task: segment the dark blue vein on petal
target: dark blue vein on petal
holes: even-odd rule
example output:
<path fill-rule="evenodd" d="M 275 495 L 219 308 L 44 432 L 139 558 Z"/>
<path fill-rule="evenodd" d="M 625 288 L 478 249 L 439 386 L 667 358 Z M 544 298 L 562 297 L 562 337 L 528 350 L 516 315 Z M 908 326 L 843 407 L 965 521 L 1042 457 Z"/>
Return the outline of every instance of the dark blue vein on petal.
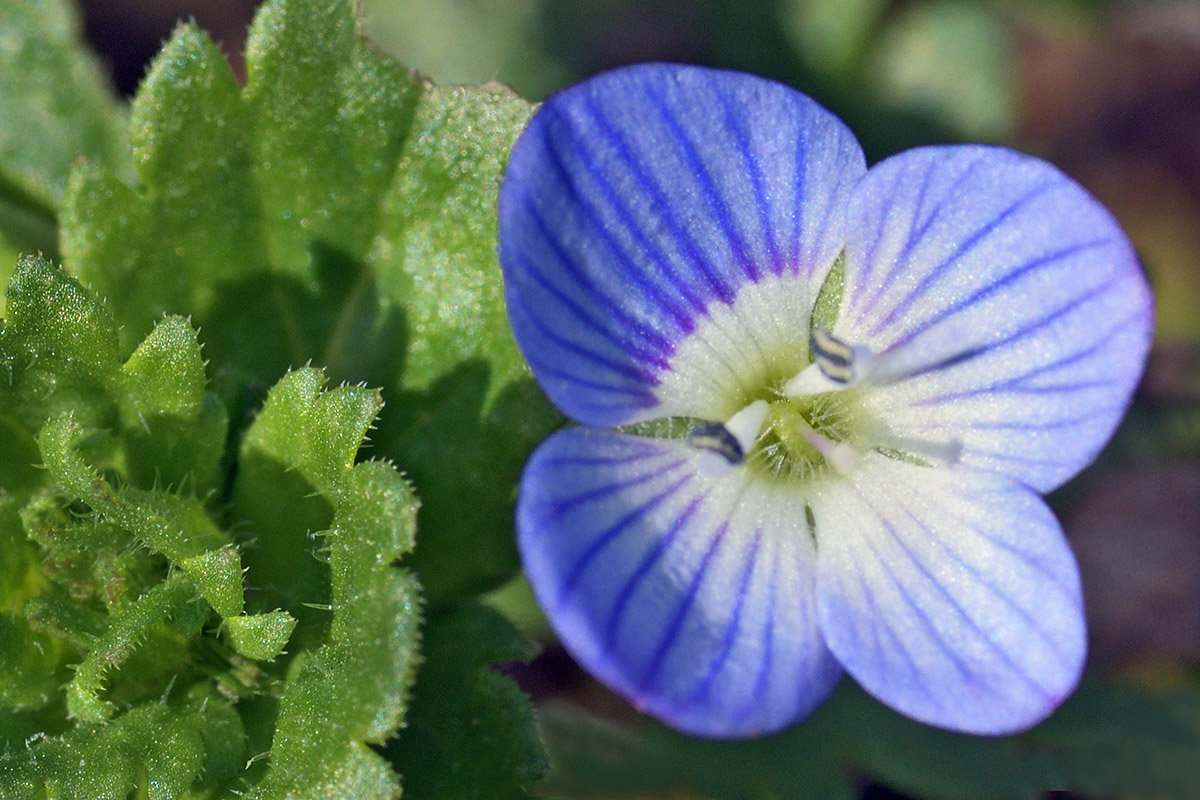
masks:
<path fill-rule="evenodd" d="M 717 676 L 723 668 L 731 653 L 741 626 L 741 616 L 752 573 L 757 563 L 757 558 L 762 537 L 762 530 L 757 529 L 740 575 L 732 616 L 723 637 L 720 651 L 713 659 L 700 683 L 695 688 L 688 699 L 687 704 L 695 703 L 707 697 Z"/>
<path fill-rule="evenodd" d="M 807 121 L 802 117 L 796 127 L 796 147 L 794 157 L 794 171 L 792 184 L 795 200 L 792 212 L 794 229 L 790 262 L 794 275 L 799 272 L 802 256 L 801 250 L 805 228 L 803 222 L 807 212 L 805 205 L 807 187 L 806 183 L 809 178 L 807 171 L 807 153 L 809 128 L 803 123 Z M 834 203 L 827 201 L 825 212 L 826 216 Z M 783 270 L 784 264 L 780 263 L 775 266 L 779 274 Z"/>
<path fill-rule="evenodd" d="M 638 565 L 622 587 L 619 593 L 606 625 L 605 640 L 610 650 L 614 647 L 619 625 L 625 613 L 630 598 L 665 553 L 670 549 L 679 533 L 687 524 L 706 495 L 702 494 L 692 499 L 679 515 L 670 525 Z"/>
<path fill-rule="evenodd" d="M 879 247 L 883 240 L 883 233 L 890 218 L 888 213 L 878 213 L 875 228 L 869 240 L 870 244 L 862 261 L 862 266 L 854 293 L 849 293 L 852 302 L 851 309 L 856 305 L 859 298 L 865 296 L 867 291 L 867 281 L 874 276 L 870 266 L 874 264 Z M 887 196 L 894 196 L 896 192 L 896 186 L 900 184 L 902 175 L 894 175 Z M 877 290 L 881 292 L 888 285 L 881 281 L 876 284 Z M 866 182 L 863 178 L 861 182 Z"/>
<path fill-rule="evenodd" d="M 658 399 L 652 394 L 639 389 L 605 383 L 584 378 L 575 373 L 569 373 L 547 365 L 547 363 L 531 355 L 527 360 L 538 375 L 543 378 L 554 378 L 597 393 L 615 395 L 629 398 L 628 400 L 606 404 L 581 400 L 577 397 L 572 401 L 577 405 L 585 405 L 590 408 L 597 409 L 604 408 L 612 410 L 623 408 L 653 408 L 659 404 Z"/>
<path fill-rule="evenodd" d="M 912 402 L 913 406 L 937 405 L 956 400 L 973 397 L 984 394 L 1043 395 L 1063 394 L 1109 387 L 1115 382 L 1112 378 L 1107 378 L 1031 387 L 1021 387 L 1017 381 L 1010 385 L 991 385 L 975 389 L 964 390 L 933 396 Z"/>
<path fill-rule="evenodd" d="M 581 343 L 561 335 L 555 330 L 555 326 L 544 323 L 536 314 L 524 310 L 519 314 L 528 320 L 545 340 L 579 359 L 588 361 L 610 372 L 630 380 L 639 385 L 648 386 L 658 385 L 659 379 L 656 374 L 647 372 L 632 365 L 615 361 Z M 606 388 L 618 390 L 616 386 L 605 384 Z"/>
<path fill-rule="evenodd" d="M 665 369 L 672 346 L 658 334 L 628 315 L 623 307 L 598 289 L 590 278 L 579 272 L 576 264 L 552 233 L 551 229 L 533 203 L 532 197 L 525 196 L 525 210 L 537 227 L 543 240 L 552 252 L 559 264 L 578 286 L 607 310 L 609 315 L 620 324 L 620 332 L 648 340 L 647 346 L 638 345 L 596 319 L 581 306 L 556 287 L 552 292 L 556 299 L 563 303 L 581 320 L 604 337 L 615 341 L 636 355 L 640 361 Z M 514 253 L 513 256 L 522 266 L 524 272 L 534 276 L 540 286 L 550 291 L 553 281 L 542 273 L 530 259 Z"/>
<path fill-rule="evenodd" d="M 1009 595 L 994 585 L 972 564 L 966 560 L 940 537 L 930 536 L 935 545 L 963 568 L 977 579 L 980 584 L 986 586 L 992 595 L 1000 600 L 1017 614 L 1031 628 L 1035 629 L 1039 637 L 1064 665 L 1069 661 L 1059 648 L 1058 644 L 1048 631 L 1041 628 L 1038 622 L 1025 608 L 1021 606 Z M 910 509 L 902 508 L 905 514 L 923 529 L 930 530 L 930 526 Z M 966 526 L 989 543 L 994 543 L 993 539 L 973 525 Z M 1005 660 L 1016 669 L 1007 655 Z M 1004 651 L 998 645 L 992 644 L 997 650 Z M 975 626 L 983 636 L 982 630 Z"/>
<path fill-rule="evenodd" d="M 993 639 L 990 633 L 984 631 L 973 617 L 964 610 L 956 598 L 950 594 L 945 585 L 929 572 L 928 568 L 911 550 L 908 545 L 895 529 L 884 517 L 880 516 L 881 524 L 909 561 L 934 589 L 993 652 L 1019 677 L 1040 694 L 1045 697 L 1052 697 L 1056 695 L 1044 687 L 1012 660 L 1010 654 Z M 935 632 L 936 628 L 923 609 L 916 604 L 906 590 L 897 583 L 898 587 L 910 606 L 929 628 Z M 939 632 L 933 636 L 946 653 L 951 656 L 964 676 L 969 678 L 969 672 L 964 671 L 964 666 Z M 911 517 L 911 513 L 901 504 L 901 508 Z M 987 686 L 989 690 L 995 692 L 995 687 Z M 878 515 L 878 510 L 871 508 Z"/>
<path fill-rule="evenodd" d="M 915 370 L 902 377 L 911 378 L 970 361 L 982 355 L 990 354 L 1043 328 L 1054 323 L 1071 312 L 1112 288 L 1115 281 L 1111 280 L 1096 286 L 1045 316 L 1017 330 L 1001 339 L 944 359 L 932 365 Z"/>
<path fill-rule="evenodd" d="M 648 238 L 638 222 L 616 192 L 603 169 L 599 168 L 586 148 L 576 147 L 571 151 L 585 170 L 614 214 L 618 217 L 626 231 L 635 239 L 642 252 L 653 260 L 660 274 L 666 277 L 676 295 L 690 307 L 690 311 L 681 308 L 672 296 L 663 291 L 656 282 L 649 279 L 616 240 L 612 233 L 604 223 L 590 195 L 578 186 L 563 160 L 558 144 L 552 137 L 548 124 L 544 129 L 544 145 L 550 157 L 550 162 L 560 180 L 572 195 L 591 228 L 600 238 L 615 261 L 625 279 L 651 297 L 683 334 L 690 333 L 694 327 L 693 318 L 704 310 L 704 303 L 691 292 L 687 284 L 661 252 Z"/>
<path fill-rule="evenodd" d="M 756 280 L 756 266 L 752 264 L 744 238 L 738 230 L 728 205 L 716 185 L 707 167 L 694 144 L 659 92 L 649 84 L 644 87 L 647 98 L 667 130 L 679 145 L 691 172 L 691 177 L 696 181 L 720 228 L 730 245 L 736 260 L 741 266 L 744 273 L 752 280 Z M 730 289 L 722 280 L 729 298 L 721 297 L 724 302 L 730 303 L 737 290 Z"/>
<path fill-rule="evenodd" d="M 771 272 L 778 275 L 784 267 L 779 255 L 770 206 L 766 197 L 762 168 L 752 149 L 745 122 L 745 115 L 734 103 L 734 99 L 727 92 L 718 90 L 716 93 L 723 107 L 726 125 L 734 139 L 744 167 L 749 177 Z M 759 279 L 758 266 L 751 261 L 747 265 L 747 275 L 753 283 Z"/>
<path fill-rule="evenodd" d="M 1062 576 L 1049 570 L 1035 555 L 1019 548 L 1014 543 L 988 538 L 994 545 L 1012 555 L 1027 566 L 1040 574 L 1065 595 L 1078 595 L 1078 590 L 1068 586 L 1063 580 Z M 950 510 L 942 509 L 948 520 L 961 524 L 965 527 L 974 529 L 975 522 Z M 979 504 L 979 498 L 975 493 L 963 494 L 950 490 L 952 494 L 961 501 L 973 506 Z"/>
<path fill-rule="evenodd" d="M 890 560 L 883 558 L 869 533 L 862 536 L 862 540 L 867 546 L 875 560 L 912 613 L 922 624 L 931 639 L 949 659 L 963 678 L 969 680 L 970 676 L 969 668 L 959 657 L 956 651 L 949 647 L 937 626 L 927 613 L 914 599 L 905 585 L 901 583 L 892 570 Z M 878 518 L 881 525 L 895 541 L 896 535 L 887 522 L 870 503 L 864 495 L 862 500 Z M 896 640 L 906 657 L 912 658 L 903 642 Z M 885 628 L 891 634 L 890 625 Z M 873 606 L 872 615 L 877 613 Z M 869 587 L 866 593 L 870 596 Z"/>
<path fill-rule="evenodd" d="M 668 473 L 678 469 L 685 464 L 686 460 L 681 458 L 667 463 L 647 472 L 627 477 L 622 480 L 598 485 L 584 492 L 564 498 L 557 499 L 552 506 L 556 515 L 563 515 L 582 503 L 606 497 L 644 482 L 662 477 Z"/>
<path fill-rule="evenodd" d="M 653 686 L 664 663 L 666 656 L 675 643 L 683 627 L 683 623 L 694 604 L 697 594 L 714 556 L 728 529 L 727 519 L 713 537 L 707 550 L 692 579 L 687 591 L 669 622 L 663 637 L 658 644 L 646 673 L 638 684 L 638 693 L 643 693 Z"/>
<path fill-rule="evenodd" d="M 890 346 L 888 350 L 893 350 L 911 341 L 935 325 L 950 317 L 963 311 L 997 293 L 1009 288 L 1013 282 L 1051 264 L 1074 256 L 1082 252 L 1111 243 L 1110 239 L 1098 239 L 1070 246 L 1042 256 L 1025 264 L 993 282 L 980 288 L 967 297 L 939 312 L 931 318 L 922 321 L 921 326 L 908 332 L 899 340 Z"/>
<path fill-rule="evenodd" d="M 763 646 L 763 655 L 750 697 L 738 714 L 739 718 L 743 719 L 758 708 L 764 700 L 766 692 L 770 684 L 770 678 L 774 665 L 775 626 L 777 598 L 778 575 L 781 560 L 777 551 L 770 560 L 771 571 L 767 593 L 767 606 L 762 636 Z M 775 550 L 779 550 L 777 542 Z"/>
<path fill-rule="evenodd" d="M 1128 325 L 1142 316 L 1140 311 L 1125 318 L 1086 348 L 1056 361 L 1041 365 L 1034 369 L 979 388 L 941 394 L 915 401 L 913 405 L 934 405 L 983 393 L 1008 391 L 1024 394 L 1048 394 L 1059 392 L 1077 391 L 1111 385 L 1114 379 L 1100 379 L 1034 387 L 1022 387 L 1021 384 L 1040 375 L 1063 368 L 1096 355 L 1118 335 L 1124 332 Z"/>
<path fill-rule="evenodd" d="M 604 456 L 596 455 L 563 455 L 540 459 L 539 466 L 544 469 L 550 467 L 558 467 L 571 465 L 584 466 L 607 466 L 620 465 L 625 466 L 668 455 L 665 449 L 651 449 L 647 447 L 639 447 L 631 453 L 623 453 L 619 455 Z"/>
<path fill-rule="evenodd" d="M 858 562 L 854 561 L 849 564 L 857 577 L 859 586 L 867 605 L 867 613 L 865 619 L 871 630 L 875 654 L 881 658 L 885 658 L 884 643 L 882 637 L 886 635 L 893 646 L 890 652 L 897 652 L 907 665 L 911 676 L 922 693 L 937 705 L 943 706 L 943 695 L 935 691 L 929 683 L 928 677 L 915 661 L 908 647 L 885 622 L 885 617 L 879 612 L 871 584 Z M 888 574 L 890 580 L 901 596 L 908 599 L 911 607 L 911 600 L 899 585 L 888 567 L 870 541 L 869 537 L 864 537 L 880 569 Z M 849 597 L 843 577 L 843 572 L 839 570 L 835 574 L 844 597 Z"/>
<path fill-rule="evenodd" d="M 680 488 L 691 480 L 691 475 L 684 475 L 660 493 L 649 498 L 645 503 L 632 509 L 609 528 L 605 530 L 591 543 L 568 573 L 563 583 L 556 600 L 556 605 L 561 607 L 574 589 L 586 569 L 599 554 L 622 534 L 630 529 L 631 525 L 652 511 L 676 493 Z"/>
<path fill-rule="evenodd" d="M 1090 408 L 1084 413 L 1069 417 L 1047 420 L 1028 421 L 1024 420 L 996 420 L 972 421 L 970 424 L 973 429 L 992 430 L 1053 430 L 1072 427 L 1095 422 L 1098 416 L 1104 420 L 1108 415 L 1125 410 L 1125 403 L 1095 407 Z"/>
<path fill-rule="evenodd" d="M 1057 182 L 1047 181 L 1038 185 L 1018 198 L 995 217 L 966 238 L 953 253 L 925 275 L 908 295 L 893 306 L 887 316 L 872 329 L 871 334 L 876 336 L 891 324 L 936 283 L 951 266 L 976 247 L 1020 209 L 1046 191 L 1056 186 Z M 869 313 L 874 306 L 869 306 L 864 313 Z"/>
<path fill-rule="evenodd" d="M 726 303 L 731 303 L 734 296 L 733 290 L 713 272 L 712 268 L 699 253 L 696 244 L 681 227 L 675 217 L 671 204 L 666 198 L 661 188 L 645 171 L 620 131 L 612 126 L 593 98 L 589 96 L 584 102 L 595 124 L 595 131 L 606 138 L 615 153 L 628 168 L 632 177 L 645 192 L 656 208 L 658 215 L 680 247 L 703 285 L 711 294 Z"/>
<path fill-rule="evenodd" d="M 881 296 L 896 277 L 910 263 L 912 250 L 918 240 L 923 237 L 948 202 L 953 199 L 959 187 L 974 171 L 980 160 L 974 160 L 963 172 L 933 209 L 929 211 L 921 225 L 911 225 L 909 235 L 905 244 L 901 251 L 905 257 L 895 259 L 884 278 L 876 283 L 874 292 L 867 306 L 868 312 L 875 307 Z M 940 160 L 928 159 L 922 179 L 922 183 L 917 196 L 917 201 L 914 205 L 912 222 L 916 223 L 920 217 L 933 176 L 945 164 Z M 859 289 L 854 296 L 850 311 L 855 312 L 866 293 L 860 283 Z"/>

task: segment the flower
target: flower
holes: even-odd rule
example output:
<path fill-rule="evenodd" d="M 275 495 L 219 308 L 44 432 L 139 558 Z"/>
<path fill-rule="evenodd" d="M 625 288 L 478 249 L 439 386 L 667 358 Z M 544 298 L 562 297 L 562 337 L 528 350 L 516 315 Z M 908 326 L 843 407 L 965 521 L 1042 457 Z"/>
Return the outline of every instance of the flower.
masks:
<path fill-rule="evenodd" d="M 1121 418 L 1143 367 L 1152 328 L 1151 296 L 1130 244 L 1106 210 L 1069 178 L 1040 160 L 993 146 L 945 146 L 909 150 L 867 169 L 859 146 L 846 126 L 810 99 L 781 85 L 749 75 L 655 63 L 605 73 L 548 99 L 514 147 L 501 188 L 499 250 L 514 335 L 546 395 L 579 426 L 558 432 L 536 449 L 523 474 L 517 508 L 518 547 L 535 594 L 565 646 L 596 677 L 646 711 L 684 732 L 722 739 L 773 732 L 811 713 L 846 671 L 883 703 L 932 725 L 984 735 L 1020 731 L 1045 717 L 1076 685 L 1087 649 L 1077 567 L 1056 520 L 1039 496 L 1069 480 L 1094 458 Z"/>

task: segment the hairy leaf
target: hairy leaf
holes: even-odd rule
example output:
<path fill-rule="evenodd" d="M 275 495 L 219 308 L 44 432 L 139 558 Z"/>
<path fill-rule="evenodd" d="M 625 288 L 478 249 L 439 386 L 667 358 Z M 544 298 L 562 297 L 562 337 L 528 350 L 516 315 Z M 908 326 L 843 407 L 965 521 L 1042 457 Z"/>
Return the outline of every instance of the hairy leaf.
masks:
<path fill-rule="evenodd" d="M 315 609 L 329 618 L 321 644 L 297 656 L 280 700 L 277 726 L 267 771 L 253 797 L 391 798 L 399 795 L 399 779 L 367 745 L 383 743 L 401 723 L 418 657 L 419 586 L 411 573 L 393 566 L 393 562 L 412 548 L 417 504 L 407 483 L 393 468 L 381 462 L 353 463 L 354 455 L 379 405 L 378 394 L 349 386 L 323 391 L 324 375 L 310 367 L 289 374 L 271 391 L 265 408 L 244 438 L 243 463 L 235 490 L 237 512 L 256 534 L 271 527 L 273 553 L 281 552 L 285 537 L 291 536 L 311 561 L 318 555 L 328 560 L 328 605 Z M 265 501 L 280 474 L 296 475 L 333 510 L 328 529 L 306 547 L 303 517 L 274 518 L 275 505 Z M 252 584 L 268 574 L 263 563 L 251 561 L 248 578 Z M 296 593 L 289 599 L 304 604 L 304 594 Z"/>
<path fill-rule="evenodd" d="M 123 175 L 130 175 L 124 116 L 94 59 L 83 48 L 75 6 L 65 0 L 8 0 L 0 5 L 0 239 L 7 239 L 17 250 L 54 252 L 55 212 L 72 165 L 82 156 L 97 161 Z M 0 263 L 0 281 L 6 276 L 13 262 L 7 259 Z"/>
<path fill-rule="evenodd" d="M 247 44 L 247 84 L 240 88 L 212 40 L 190 24 L 179 28 L 156 60 L 133 105 L 131 127 L 138 182 L 131 187 L 99 164 L 75 172 L 64 207 L 62 242 L 68 267 L 111 301 L 126 353 L 163 313 L 186 315 L 205 332 L 207 358 L 215 370 L 241 377 L 245 385 L 271 385 L 287 368 L 311 362 L 336 379 L 378 386 L 396 403 L 381 417 L 373 453 L 394 459 L 409 472 L 422 498 L 422 540 L 413 561 L 435 605 L 490 588 L 512 576 L 517 563 L 511 528 L 515 483 L 526 454 L 559 420 L 528 374 L 507 327 L 495 248 L 495 195 L 506 154 L 530 113 L 530 106 L 499 86 L 437 89 L 364 44 L 349 1 L 273 0 L 261 8 Z"/>

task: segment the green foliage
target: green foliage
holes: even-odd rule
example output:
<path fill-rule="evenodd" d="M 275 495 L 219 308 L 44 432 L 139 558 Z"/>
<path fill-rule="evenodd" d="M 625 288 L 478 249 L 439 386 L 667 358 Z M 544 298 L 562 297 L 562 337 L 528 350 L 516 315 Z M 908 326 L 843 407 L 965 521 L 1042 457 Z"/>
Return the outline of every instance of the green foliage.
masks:
<path fill-rule="evenodd" d="M 0 797 L 125 797 L 138 786 L 148 797 L 181 798 L 195 786 L 234 787 L 255 797 L 391 798 L 399 792 L 398 774 L 366 745 L 381 744 L 401 726 L 418 658 L 419 586 L 413 574 L 393 564 L 413 547 L 417 503 L 407 482 L 388 463 L 355 460 L 381 403 L 377 392 L 346 386 L 325 390 L 322 371 L 307 368 L 284 375 L 241 440 L 241 465 L 231 485 L 232 505 L 215 493 L 225 436 L 224 406 L 208 392 L 196 333 L 183 318 L 165 317 L 123 363 L 118 354 L 116 329 L 105 307 L 77 282 L 41 258 L 25 258 L 18 265 L 8 292 L 10 315 L 0 332 L 6 433 L 19 453 L 32 453 L 43 486 L 0 492 L 0 667 L 4 669 L 3 708 L 16 715 L 0 728 L 8 753 L 0 761 Z M 281 530 L 306 563 L 327 564 L 311 597 L 290 583 L 290 575 L 255 572 L 270 534 Z M 318 529 L 288 507 L 290 484 L 275 485 L 279 474 L 292 475 L 331 512 Z M 307 640 L 294 636 L 300 622 L 285 610 L 261 606 L 265 600 L 284 593 L 311 615 L 316 605 L 326 624 L 310 626 Z M 270 758 L 247 772 L 246 754 L 260 747 Z M 175 480 L 139 487 L 136 476 L 168 474 Z M 245 614 L 244 580 L 259 613 Z M 281 489 L 285 503 L 262 501 Z M 197 448 L 205 435 L 218 441 Z"/>
<path fill-rule="evenodd" d="M 493 663 L 527 659 L 533 655 L 532 649 L 498 613 L 482 605 L 468 603 L 429 617 L 424 637 L 425 666 L 417 682 L 406 727 L 388 749 L 388 756 L 403 768 L 407 793 L 428 800 L 514 800 L 527 796 L 523 789 L 543 776 L 547 768 L 545 756 L 533 726 L 530 708 L 514 682 L 489 668 Z"/>
<path fill-rule="evenodd" d="M 571 797 L 643 797 L 682 791 L 713 800 L 754 800 L 783 797 L 800 799 L 854 798 L 864 777 L 913 797 L 965 800 L 1006 800 L 1041 797 L 1051 790 L 1078 792 L 1082 797 L 1121 797 L 1139 800 L 1200 798 L 1200 690 L 1190 684 L 1155 695 L 1112 682 L 1088 681 L 1047 722 L 1027 733 L 1005 738 L 974 737 L 929 728 L 892 712 L 846 681 L 809 720 L 785 732 L 758 741 L 725 743 L 689 739 L 649 721 L 628 728 L 561 706 L 545 709 L 541 721 L 554 767 L 547 788 Z"/>
<path fill-rule="evenodd" d="M 120 331 L 122 353 L 128 353 L 163 313 L 185 314 L 205 332 L 205 354 L 215 368 L 249 386 L 270 384 L 289 367 L 312 361 L 336 379 L 379 386 L 393 402 L 372 442 L 375 454 L 392 458 L 407 470 L 422 496 L 421 539 L 413 562 L 434 605 L 495 587 L 512 576 L 517 565 L 511 527 L 513 487 L 528 451 L 557 423 L 557 418 L 533 383 L 508 330 L 495 251 L 495 196 L 504 157 L 530 112 L 530 106 L 499 86 L 442 90 L 421 80 L 362 43 L 348 2 L 324 3 L 289 1 L 268 2 L 256 18 L 247 48 L 247 84 L 240 88 L 209 36 L 189 24 L 178 29 L 155 62 L 132 107 L 130 134 L 139 183 L 131 188 L 100 164 L 76 171 L 64 202 L 62 244 L 67 267 L 109 300 Z"/>
<path fill-rule="evenodd" d="M 66 273 L 40 257 L 21 257 L 12 277 L 0 339 L 0 612 L 0 798 L 248 797 L 381 798 L 405 797 L 518 797 L 545 769 L 527 698 L 488 665 L 530 653 L 503 617 L 464 599 L 509 579 L 517 568 L 510 527 L 515 482 L 527 451 L 559 421 L 532 381 L 507 328 L 495 251 L 495 197 L 503 161 L 531 107 L 500 87 L 440 90 L 364 45 L 349 1 L 275 0 L 261 8 L 247 48 L 248 81 L 242 88 L 207 35 L 184 24 L 156 60 L 131 108 L 126 156 L 124 119 L 98 83 L 68 82 L 67 69 L 89 69 L 58 2 L 39 10 L 23 2 L 0 13 L 0 123 L 15 96 L 36 104 L 29 82 L 58 93 L 58 113 L 36 137 L 0 132 L 0 197 L 58 227 Z M 33 40 L 41 19 L 55 59 L 6 61 L 10 37 Z M 418 630 L 425 604 L 441 607 L 426 631 L 423 653 Z M 409 720 L 410 692 L 421 662 L 421 687 Z M 379 750 L 406 724 L 405 745 Z M 423 502 L 399 471 L 381 457 L 405 467 Z M 429 758 L 454 758 L 447 772 Z"/>
<path fill-rule="evenodd" d="M 411 573 L 394 568 L 391 563 L 412 548 L 417 504 L 406 481 L 382 461 L 354 464 L 354 455 L 378 407 L 378 394 L 346 386 L 322 393 L 323 375 L 312 368 L 290 373 L 272 390 L 265 408 L 243 440 L 243 454 L 256 453 L 303 477 L 334 510 L 329 529 L 319 534 L 330 577 L 330 606 L 318 611 L 331 617 L 323 643 L 295 659 L 279 702 L 278 721 L 267 772 L 253 797 L 386 798 L 399 794 L 399 779 L 366 744 L 382 744 L 400 726 L 417 662 L 417 627 L 420 603 L 419 586 Z M 276 474 L 273 470 L 247 468 L 238 474 L 237 495 L 265 493 Z M 248 520 L 259 523 L 256 507 Z"/>
<path fill-rule="evenodd" d="M 80 47 L 75 8 L 66 2 L 38 0 L 8 0 L 0 5 L 0 188 L 0 242 L 6 239 L 16 248 L 54 250 L 55 211 L 74 161 L 83 156 L 104 164 L 122 175 L 129 175 L 123 112 L 102 79 L 94 59 Z M 0 266 L 0 280 L 6 277 L 13 262 L 6 258 Z"/>

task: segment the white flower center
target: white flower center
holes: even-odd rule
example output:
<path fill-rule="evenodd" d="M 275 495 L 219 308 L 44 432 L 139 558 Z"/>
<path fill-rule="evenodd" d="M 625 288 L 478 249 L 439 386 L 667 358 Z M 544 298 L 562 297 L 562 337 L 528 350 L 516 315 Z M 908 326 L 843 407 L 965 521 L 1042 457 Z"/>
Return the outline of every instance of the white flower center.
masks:
<path fill-rule="evenodd" d="M 862 451 L 874 450 L 888 456 L 922 464 L 952 464 L 960 458 L 961 442 L 910 441 L 894 434 L 884 422 L 867 412 L 863 399 L 877 381 L 897 380 L 889 356 L 880 356 L 863 344 L 845 341 L 825 327 L 836 314 L 841 285 L 840 264 L 834 268 L 815 302 L 806 278 L 784 274 L 744 286 L 732 305 L 713 305 L 675 352 L 656 392 L 663 403 L 655 411 L 677 420 L 691 419 L 694 423 L 686 437 L 691 444 L 703 450 L 702 471 L 715 477 L 741 464 L 772 481 L 807 482 L 831 471 L 843 475 L 853 470 Z"/>

